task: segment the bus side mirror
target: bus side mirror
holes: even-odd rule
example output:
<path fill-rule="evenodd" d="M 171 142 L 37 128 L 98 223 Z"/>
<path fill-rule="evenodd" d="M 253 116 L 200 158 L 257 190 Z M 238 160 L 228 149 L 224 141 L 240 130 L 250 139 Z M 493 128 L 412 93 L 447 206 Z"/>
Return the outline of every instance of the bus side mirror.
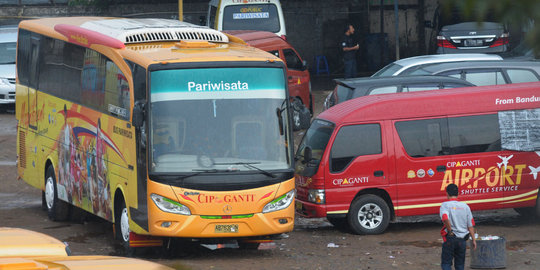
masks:
<path fill-rule="evenodd" d="M 144 118 L 145 101 L 137 101 L 134 106 L 132 116 L 132 125 L 136 127 L 137 128 L 141 128 L 144 122 Z"/>

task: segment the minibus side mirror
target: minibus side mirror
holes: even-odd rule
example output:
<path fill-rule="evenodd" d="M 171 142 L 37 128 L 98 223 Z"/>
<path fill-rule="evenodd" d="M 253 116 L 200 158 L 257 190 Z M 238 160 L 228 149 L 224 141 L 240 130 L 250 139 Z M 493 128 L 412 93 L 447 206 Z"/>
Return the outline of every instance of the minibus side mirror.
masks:
<path fill-rule="evenodd" d="M 137 128 L 141 128 L 144 122 L 145 114 L 144 109 L 145 111 L 145 101 L 139 101 L 135 102 L 132 115 L 132 125 L 136 127 Z"/>

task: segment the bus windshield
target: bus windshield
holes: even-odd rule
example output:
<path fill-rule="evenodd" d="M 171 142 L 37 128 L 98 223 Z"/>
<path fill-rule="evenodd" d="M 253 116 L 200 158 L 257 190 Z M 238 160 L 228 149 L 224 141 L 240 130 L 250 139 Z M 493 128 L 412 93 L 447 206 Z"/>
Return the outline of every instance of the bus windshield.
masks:
<path fill-rule="evenodd" d="M 276 5 L 272 4 L 249 4 L 247 5 L 232 5 L 224 8 L 223 23 L 223 30 L 252 30 L 267 31 L 275 33 L 280 32 L 280 26 L 279 17 Z"/>
<path fill-rule="evenodd" d="M 151 173 L 178 173 L 269 170 L 279 170 L 291 168 L 287 120 L 286 91 L 283 69 L 278 68 L 203 68 L 199 69 L 178 69 L 153 71 L 150 75 L 150 125 Z"/>

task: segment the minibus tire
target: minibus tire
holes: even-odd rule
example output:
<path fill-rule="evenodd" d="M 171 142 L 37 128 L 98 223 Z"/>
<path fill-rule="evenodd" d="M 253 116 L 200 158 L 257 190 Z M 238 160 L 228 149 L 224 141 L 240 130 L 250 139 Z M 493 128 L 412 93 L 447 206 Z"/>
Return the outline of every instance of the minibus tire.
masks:
<path fill-rule="evenodd" d="M 352 231 L 357 234 L 380 234 L 384 232 L 389 225 L 390 217 L 390 210 L 385 200 L 378 196 L 370 194 L 363 195 L 355 199 L 351 205 L 348 216 L 348 221 Z"/>
<path fill-rule="evenodd" d="M 68 219 L 69 215 L 70 206 L 68 203 L 61 200 L 58 197 L 57 185 L 53 166 L 49 166 L 46 171 L 45 180 L 45 192 L 44 190 L 45 198 L 45 205 L 49 219 L 55 221 L 64 221 Z"/>

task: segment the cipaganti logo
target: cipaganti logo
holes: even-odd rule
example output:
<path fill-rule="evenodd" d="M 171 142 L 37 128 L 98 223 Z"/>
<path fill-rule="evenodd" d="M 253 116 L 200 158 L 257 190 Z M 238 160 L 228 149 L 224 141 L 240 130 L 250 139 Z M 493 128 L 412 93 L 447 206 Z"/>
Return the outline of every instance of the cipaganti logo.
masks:
<path fill-rule="evenodd" d="M 464 167 L 455 167 L 456 169 L 446 171 L 441 186 L 441 191 L 444 191 L 447 185 L 453 183 L 459 186 L 461 195 L 511 191 L 518 191 L 519 186 L 522 182 L 522 176 L 527 173 L 526 169 L 529 169 L 529 173 L 536 180 L 540 167 L 536 168 L 532 166 L 527 166 L 527 164 L 518 164 L 512 165 L 511 160 L 514 155 L 504 156 L 499 156 L 500 162 L 496 162 L 496 164 L 487 168 L 477 167 L 478 168 Z"/>

